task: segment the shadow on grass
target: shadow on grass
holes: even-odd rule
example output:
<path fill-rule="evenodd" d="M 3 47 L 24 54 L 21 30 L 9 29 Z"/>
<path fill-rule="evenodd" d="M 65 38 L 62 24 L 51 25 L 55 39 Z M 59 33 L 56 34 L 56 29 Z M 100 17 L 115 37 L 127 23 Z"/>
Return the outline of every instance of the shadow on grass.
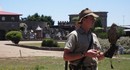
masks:
<path fill-rule="evenodd" d="M 58 51 L 63 51 L 64 49 L 65 48 L 55 47 L 43 47 L 31 46 L 24 45 L 16 44 L 5 44 L 8 45 L 14 46 L 27 48 L 39 50 L 45 50 Z"/>

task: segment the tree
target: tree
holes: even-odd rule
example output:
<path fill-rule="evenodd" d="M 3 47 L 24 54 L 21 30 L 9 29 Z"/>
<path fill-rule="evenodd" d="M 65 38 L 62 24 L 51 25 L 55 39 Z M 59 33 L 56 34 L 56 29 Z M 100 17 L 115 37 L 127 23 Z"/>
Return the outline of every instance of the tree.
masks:
<path fill-rule="evenodd" d="M 40 15 L 37 13 L 33 14 L 35 15 L 30 15 L 26 17 L 28 18 L 22 18 L 22 20 L 27 21 L 38 21 L 47 22 L 49 26 L 50 24 L 50 26 L 54 25 L 54 20 L 50 17 L 52 16 L 48 16 Z"/>
<path fill-rule="evenodd" d="M 117 32 L 119 36 L 120 37 L 125 35 L 124 29 L 118 26 L 117 30 L 119 30 Z"/>
<path fill-rule="evenodd" d="M 94 27 L 102 27 L 102 22 L 101 21 L 102 19 L 100 17 L 96 19 Z"/>
<path fill-rule="evenodd" d="M 97 30 L 95 31 L 99 30 L 99 31 L 103 29 L 102 26 L 101 18 L 99 17 L 97 18 L 96 19 L 96 20 L 94 24 L 94 28 L 93 26 L 92 31 L 94 31 Z"/>

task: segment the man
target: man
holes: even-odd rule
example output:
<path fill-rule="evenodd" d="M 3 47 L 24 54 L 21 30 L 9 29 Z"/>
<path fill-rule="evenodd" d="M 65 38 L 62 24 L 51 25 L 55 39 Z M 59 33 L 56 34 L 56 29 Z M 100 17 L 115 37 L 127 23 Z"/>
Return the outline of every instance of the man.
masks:
<path fill-rule="evenodd" d="M 96 18 L 99 16 L 95 14 L 89 9 L 87 8 L 83 10 L 79 13 L 79 21 L 80 27 L 73 31 L 68 35 L 68 37 L 64 50 L 64 54 L 63 56 L 65 61 L 69 61 L 70 65 L 70 70 L 97 70 L 97 60 L 100 60 L 104 58 L 104 56 L 102 52 L 100 52 L 100 49 L 101 47 L 98 40 L 97 41 L 97 36 L 93 33 L 91 32 L 91 28 L 93 27 L 95 19 Z"/>

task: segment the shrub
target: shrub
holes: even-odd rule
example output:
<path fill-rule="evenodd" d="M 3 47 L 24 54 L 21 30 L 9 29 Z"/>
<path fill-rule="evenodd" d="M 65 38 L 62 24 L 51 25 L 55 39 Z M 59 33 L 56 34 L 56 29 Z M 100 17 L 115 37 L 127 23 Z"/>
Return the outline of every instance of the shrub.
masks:
<path fill-rule="evenodd" d="M 107 32 L 104 31 L 102 27 L 96 27 L 94 30 L 94 33 L 100 38 L 105 39 L 109 38 L 107 36 Z"/>
<path fill-rule="evenodd" d="M 130 37 L 120 37 L 118 41 L 116 42 L 123 47 L 124 47 L 125 51 L 126 49 L 125 53 L 130 53 Z"/>
<path fill-rule="evenodd" d="M 97 33 L 97 36 L 100 38 L 105 39 L 109 38 L 107 36 L 107 33 L 105 32 L 99 32 L 101 33 Z"/>
<path fill-rule="evenodd" d="M 117 28 L 118 31 L 117 32 L 119 36 L 120 37 L 125 35 L 124 29 L 120 27 Z"/>
<path fill-rule="evenodd" d="M 126 54 L 130 53 L 130 37 L 120 37 L 117 41 L 117 45 L 124 47 L 124 53 L 128 53 Z M 101 45 L 103 51 L 105 51 L 110 47 L 110 43 L 109 43 L 108 39 L 106 39 L 98 38 L 99 41 Z"/>
<path fill-rule="evenodd" d="M 59 46 L 57 42 L 57 41 L 54 40 L 50 38 L 47 38 L 43 39 L 41 46 L 50 47 L 59 47 Z"/>
<path fill-rule="evenodd" d="M 22 38 L 22 33 L 18 31 L 11 31 L 6 34 L 6 38 L 12 41 L 13 43 L 18 44 L 19 42 Z"/>

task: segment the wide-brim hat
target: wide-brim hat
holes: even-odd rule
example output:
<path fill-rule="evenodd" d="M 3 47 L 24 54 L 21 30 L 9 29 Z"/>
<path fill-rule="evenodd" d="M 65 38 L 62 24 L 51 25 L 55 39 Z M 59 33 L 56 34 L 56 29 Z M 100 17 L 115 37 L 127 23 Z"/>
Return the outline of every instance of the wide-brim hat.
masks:
<path fill-rule="evenodd" d="M 94 18 L 98 18 L 99 16 L 94 13 L 88 8 L 84 9 L 79 13 L 79 22 L 81 22 L 83 18 L 84 18 L 88 16 L 93 16 Z"/>

